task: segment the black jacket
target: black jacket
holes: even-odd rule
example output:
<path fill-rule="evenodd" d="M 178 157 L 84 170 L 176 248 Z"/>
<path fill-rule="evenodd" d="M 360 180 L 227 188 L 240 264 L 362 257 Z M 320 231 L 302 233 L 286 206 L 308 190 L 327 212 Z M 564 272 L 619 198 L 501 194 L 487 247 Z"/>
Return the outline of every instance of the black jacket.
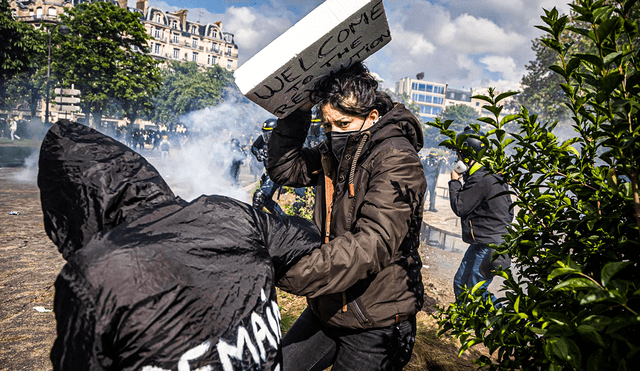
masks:
<path fill-rule="evenodd" d="M 324 236 L 322 248 L 303 258 L 292 268 L 281 282 L 283 288 L 307 295 L 310 309 L 325 323 L 333 327 L 354 329 L 385 327 L 415 315 L 423 303 L 423 287 L 421 277 L 421 261 L 418 251 L 426 182 L 422 166 L 417 152 L 422 148 L 423 138 L 420 123 L 410 111 L 399 103 L 367 131 L 351 135 L 340 162 L 335 159 L 324 142 L 313 148 L 302 148 L 311 121 L 310 115 L 297 111 L 279 121 L 270 139 L 268 173 L 276 183 L 294 186 L 316 186 L 315 220 Z"/>
<path fill-rule="evenodd" d="M 129 148 L 87 127 L 66 121 L 54 125 L 44 139 L 40 154 L 38 178 L 46 231 L 67 261 L 56 281 L 54 309 L 57 322 L 57 337 L 50 355 L 54 370 L 174 370 L 182 369 L 258 370 L 281 368 L 280 335 L 280 319 L 274 284 L 293 263 L 319 245 L 319 233 L 311 223 L 299 218 L 279 218 L 256 210 L 249 205 L 221 196 L 202 196 L 189 204 L 175 196 L 153 166 Z"/>
<path fill-rule="evenodd" d="M 508 187 L 502 183 L 500 177 L 494 174 L 488 174 L 485 168 L 477 166 L 472 166 L 471 170 L 464 175 L 464 187 L 459 180 L 451 180 L 449 184 L 450 204 L 454 213 L 461 218 L 462 234 L 463 241 L 468 243 L 499 244 L 503 241 L 503 236 L 508 232 L 507 227 L 513 219 L 513 212 L 510 194 L 503 193 L 508 191 Z"/>

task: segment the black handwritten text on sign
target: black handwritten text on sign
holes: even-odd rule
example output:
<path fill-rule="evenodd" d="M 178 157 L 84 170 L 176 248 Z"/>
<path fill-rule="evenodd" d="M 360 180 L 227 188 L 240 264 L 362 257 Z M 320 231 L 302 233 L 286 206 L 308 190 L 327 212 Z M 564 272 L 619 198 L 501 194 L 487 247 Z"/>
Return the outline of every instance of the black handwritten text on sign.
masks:
<path fill-rule="evenodd" d="M 309 93 L 315 85 L 316 81 L 331 72 L 349 66 L 353 63 L 364 59 L 379 50 L 390 41 L 391 37 L 382 1 L 369 3 L 348 19 L 340 24 L 251 90 L 247 96 L 252 100 L 279 117 L 284 117 L 308 100 Z"/>

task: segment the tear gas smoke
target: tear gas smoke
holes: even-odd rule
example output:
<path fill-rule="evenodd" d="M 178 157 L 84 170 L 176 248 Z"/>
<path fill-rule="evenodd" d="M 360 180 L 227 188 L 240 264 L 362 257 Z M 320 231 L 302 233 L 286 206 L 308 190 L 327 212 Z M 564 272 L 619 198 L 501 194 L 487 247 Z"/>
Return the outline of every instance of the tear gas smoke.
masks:
<path fill-rule="evenodd" d="M 251 181 L 241 181 L 248 171 L 247 167 L 252 155 L 250 149 L 252 143 L 260 133 L 262 122 L 272 115 L 251 101 L 246 103 L 230 100 L 216 106 L 189 113 L 178 119 L 187 129 L 187 136 L 182 143 L 171 143 L 170 155 L 164 158 L 154 157 L 147 158 L 158 170 L 177 195 L 189 201 L 203 194 L 217 194 L 229 196 L 245 202 L 250 202 L 252 192 Z M 230 175 L 230 169 L 234 159 L 243 161 L 239 185 L 234 183 Z M 233 150 L 229 142 L 233 139 L 237 139 L 244 151 L 244 155 Z M 243 185 L 250 188 L 245 189 Z"/>
<path fill-rule="evenodd" d="M 160 173 L 176 194 L 189 202 L 201 195 L 217 194 L 232 197 L 245 202 L 250 202 L 252 193 L 255 187 L 253 175 L 248 176 L 248 165 L 251 158 L 251 145 L 260 133 L 262 123 L 272 115 L 251 101 L 240 102 L 228 95 L 227 100 L 216 106 L 188 113 L 179 118 L 179 122 L 187 128 L 186 136 L 169 134 L 170 146 L 169 155 L 163 158 L 159 150 L 138 150 Z M 36 149 L 25 161 L 23 170 L 15 174 L 16 181 L 35 183 L 37 178 L 37 163 L 40 149 Z M 230 175 L 230 167 L 234 157 L 243 161 L 240 172 L 240 181 L 235 185 Z M 229 141 L 237 138 L 245 155 L 233 151 Z M 38 135 L 31 138 L 41 141 L 47 130 L 42 123 L 38 124 L 43 127 L 33 131 Z M 29 125 L 39 125 L 34 122 Z"/>

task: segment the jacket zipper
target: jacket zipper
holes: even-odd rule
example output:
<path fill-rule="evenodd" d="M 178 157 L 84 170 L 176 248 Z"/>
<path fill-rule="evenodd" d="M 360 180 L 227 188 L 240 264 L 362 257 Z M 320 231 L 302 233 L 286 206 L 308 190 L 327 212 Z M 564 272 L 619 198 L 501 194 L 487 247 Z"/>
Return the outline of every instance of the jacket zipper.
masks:
<path fill-rule="evenodd" d="M 361 322 L 365 324 L 369 323 L 369 320 L 365 317 L 356 301 L 355 300 L 351 302 L 350 302 L 352 309 L 356 316 Z"/>

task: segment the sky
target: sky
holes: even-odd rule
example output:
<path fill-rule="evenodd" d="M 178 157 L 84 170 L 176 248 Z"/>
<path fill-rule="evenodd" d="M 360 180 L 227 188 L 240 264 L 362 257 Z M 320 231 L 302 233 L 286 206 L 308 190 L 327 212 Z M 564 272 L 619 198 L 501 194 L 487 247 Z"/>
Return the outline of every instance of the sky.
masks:
<path fill-rule="evenodd" d="M 519 89 L 522 76 L 526 73 L 526 66 L 534 57 L 530 41 L 543 34 L 534 25 L 542 25 L 543 10 L 555 7 L 562 13 L 569 13 L 568 0 L 383 0 L 393 40 L 378 52 L 365 60 L 366 65 L 384 80 L 384 87 L 393 89 L 396 82 L 405 77 L 415 78 L 418 73 L 423 72 L 425 80 L 449 84 L 449 88 L 462 89 L 493 87 L 500 91 Z M 149 5 L 168 11 L 188 9 L 188 20 L 204 22 L 223 21 L 223 31 L 233 33 L 239 49 L 239 66 L 246 61 L 319 5 L 322 0 L 201 0 L 150 0 Z M 130 6 L 135 6 L 135 0 L 130 0 Z"/>

